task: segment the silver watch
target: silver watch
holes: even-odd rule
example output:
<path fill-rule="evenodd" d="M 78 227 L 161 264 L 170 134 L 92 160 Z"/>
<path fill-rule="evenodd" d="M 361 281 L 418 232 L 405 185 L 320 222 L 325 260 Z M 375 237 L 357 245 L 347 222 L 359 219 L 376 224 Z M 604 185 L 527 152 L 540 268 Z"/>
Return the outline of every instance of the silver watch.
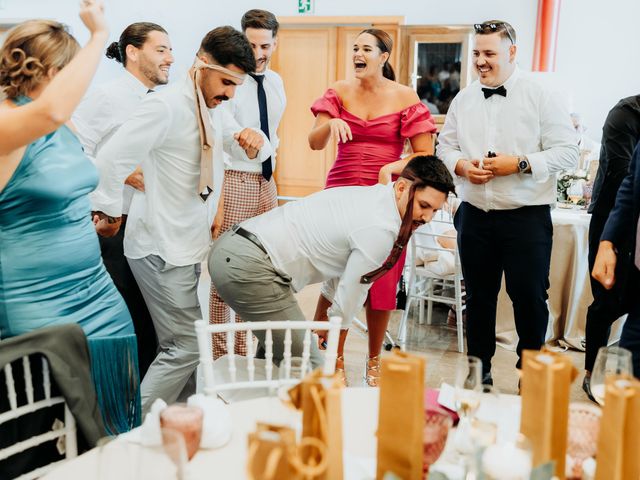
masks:
<path fill-rule="evenodd" d="M 528 173 L 530 170 L 530 164 L 526 156 L 518 156 L 518 167 L 519 173 Z"/>

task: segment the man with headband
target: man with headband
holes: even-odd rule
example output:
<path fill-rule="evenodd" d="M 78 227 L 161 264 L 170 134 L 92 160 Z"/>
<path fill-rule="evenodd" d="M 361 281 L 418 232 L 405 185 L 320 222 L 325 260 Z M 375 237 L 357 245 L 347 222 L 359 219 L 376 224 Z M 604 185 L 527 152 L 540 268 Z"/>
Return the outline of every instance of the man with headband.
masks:
<path fill-rule="evenodd" d="M 127 120 L 99 152 L 96 161 L 100 174 L 100 184 L 91 197 L 96 218 L 106 219 L 99 233 L 108 237 L 118 230 L 122 209 L 122 188 L 124 180 L 141 161 L 145 182 L 145 196 L 135 196 L 131 204 L 125 233 L 124 252 L 150 312 L 158 337 L 159 351 L 141 384 L 143 414 L 147 412 L 155 399 L 160 397 L 169 404 L 194 392 L 193 374 L 198 363 L 197 343 L 193 323 L 202 318 L 197 292 L 201 261 L 205 259 L 211 239 L 210 229 L 220 193 L 224 173 L 223 143 L 234 149 L 243 149 L 251 159 L 262 153 L 263 135 L 250 129 L 231 142 L 223 140 L 223 126 L 215 107 L 232 97 L 247 73 L 255 71 L 255 60 L 250 46 L 244 35 L 230 27 L 219 27 L 208 33 L 202 41 L 195 63 L 185 78 L 161 91 L 146 96 L 131 118 Z M 265 144 L 265 155 L 271 155 L 270 147 Z"/>
<path fill-rule="evenodd" d="M 304 316 L 293 294 L 307 285 L 331 280 L 334 288 L 329 316 L 341 316 L 345 329 L 363 305 L 372 282 L 393 267 L 415 229 L 431 219 L 435 211 L 441 208 L 450 192 L 454 191 L 453 179 L 443 163 L 433 156 L 416 156 L 407 165 L 395 183 L 386 185 L 339 187 L 322 191 L 270 211 L 233 227 L 216 241 L 209 255 L 208 265 L 213 284 L 221 297 L 244 321 L 277 320 L 305 320 Z M 283 337 L 274 332 L 274 360 L 277 364 L 283 357 Z M 303 332 L 292 333 L 292 356 L 302 353 Z M 312 342 L 311 360 L 314 367 L 322 362 L 316 344 Z"/>

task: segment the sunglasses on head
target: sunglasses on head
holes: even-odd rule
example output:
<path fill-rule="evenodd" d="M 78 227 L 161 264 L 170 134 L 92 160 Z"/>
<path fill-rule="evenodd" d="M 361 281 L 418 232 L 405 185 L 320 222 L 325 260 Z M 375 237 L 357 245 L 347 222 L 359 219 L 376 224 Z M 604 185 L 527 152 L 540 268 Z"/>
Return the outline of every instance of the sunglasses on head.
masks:
<path fill-rule="evenodd" d="M 504 30 L 512 44 L 515 44 L 514 40 L 505 23 L 499 22 L 489 22 L 491 23 L 474 24 L 474 28 L 476 33 L 480 33 L 495 32 Z"/>

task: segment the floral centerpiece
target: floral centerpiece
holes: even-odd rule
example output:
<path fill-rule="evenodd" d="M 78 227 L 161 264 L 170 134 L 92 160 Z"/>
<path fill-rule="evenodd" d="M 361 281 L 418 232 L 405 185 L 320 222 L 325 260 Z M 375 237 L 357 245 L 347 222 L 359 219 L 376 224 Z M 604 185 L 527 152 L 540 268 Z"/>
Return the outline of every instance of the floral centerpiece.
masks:
<path fill-rule="evenodd" d="M 583 182 L 587 182 L 588 178 L 585 171 L 578 170 L 574 172 L 564 172 L 558 175 L 557 182 L 557 198 L 559 202 L 567 202 L 569 201 L 567 193 L 568 188 L 575 182 L 581 181 Z"/>

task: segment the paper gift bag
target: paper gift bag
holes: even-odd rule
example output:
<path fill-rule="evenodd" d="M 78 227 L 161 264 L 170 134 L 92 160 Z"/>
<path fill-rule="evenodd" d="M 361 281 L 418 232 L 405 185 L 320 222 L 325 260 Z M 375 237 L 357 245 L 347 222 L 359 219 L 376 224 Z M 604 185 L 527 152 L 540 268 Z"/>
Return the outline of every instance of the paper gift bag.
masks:
<path fill-rule="evenodd" d="M 302 382 L 288 391 L 294 407 L 302 411 L 302 438 L 313 438 L 322 442 L 327 447 L 325 452 L 327 467 L 325 472 L 313 478 L 325 480 L 342 480 L 343 476 L 342 441 L 342 429 L 341 404 L 343 384 L 338 375 L 324 376 L 319 368 L 305 377 Z M 305 464 L 318 465 L 321 460 L 319 449 L 305 450 L 301 453 Z"/>
<path fill-rule="evenodd" d="M 389 473 L 405 480 L 421 480 L 423 472 L 423 433 L 425 419 L 423 401 L 424 388 L 425 362 L 424 358 L 402 352 L 396 352 L 391 356 L 381 358 L 380 394 L 377 439 L 377 466 L 376 479 L 381 480 Z"/>
<path fill-rule="evenodd" d="M 523 351 L 521 387 L 522 407 L 520 431 L 531 441 L 533 448 L 533 462 L 535 466 L 551 461 L 555 461 L 555 475 L 561 479 L 565 479 L 565 467 L 570 391 L 570 386 L 578 373 L 570 358 L 564 355 L 544 350 L 540 351 L 527 350 Z"/>
<path fill-rule="evenodd" d="M 600 428 L 597 453 L 596 480 L 640 480 L 640 381 L 624 375 L 612 375 L 606 379 L 605 394 L 605 401 Z"/>
<path fill-rule="evenodd" d="M 248 441 L 248 455 L 247 472 L 249 480 L 271 480 L 288 479 L 297 480 L 302 478 L 293 466 L 289 459 L 296 453 L 296 440 L 295 431 L 288 427 L 258 423 L 255 432 L 249 434 Z"/>

